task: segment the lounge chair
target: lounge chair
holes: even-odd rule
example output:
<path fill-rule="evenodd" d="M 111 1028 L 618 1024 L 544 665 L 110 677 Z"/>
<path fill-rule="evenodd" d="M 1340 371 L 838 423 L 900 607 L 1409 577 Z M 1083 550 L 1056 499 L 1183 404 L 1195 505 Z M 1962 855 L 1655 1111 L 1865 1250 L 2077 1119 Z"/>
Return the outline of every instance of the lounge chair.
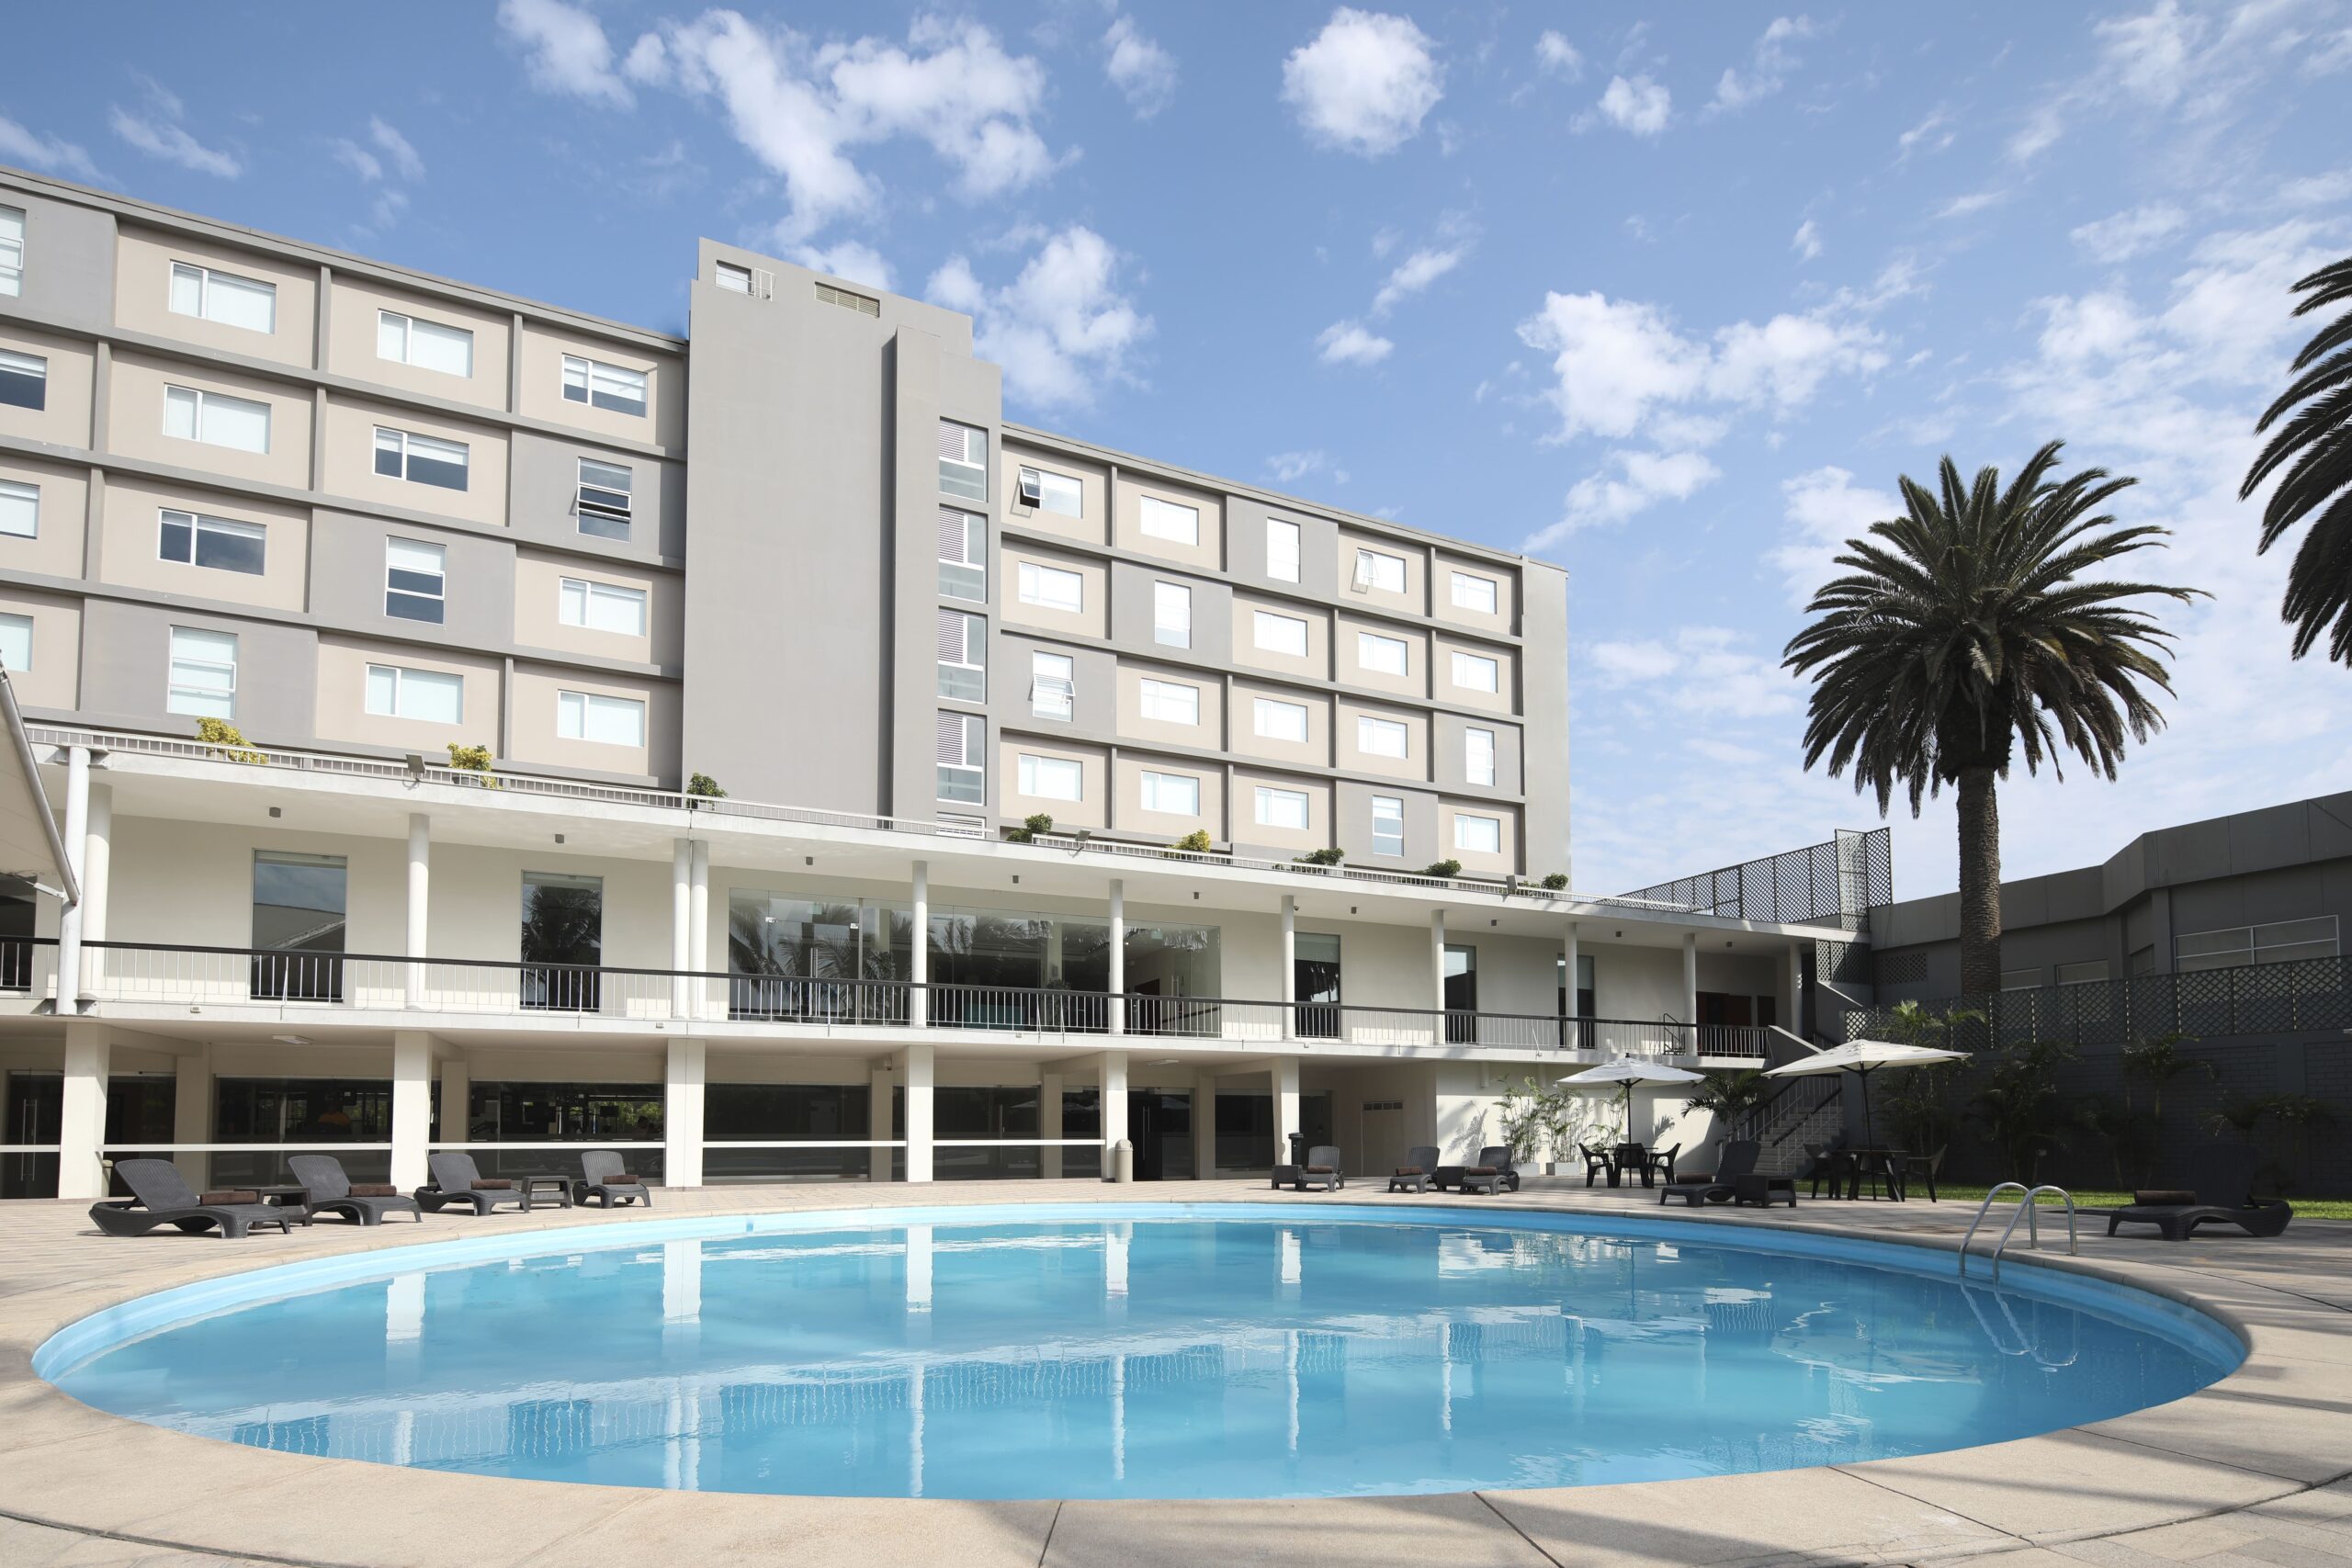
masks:
<path fill-rule="evenodd" d="M 1476 1165 L 1468 1169 L 1474 1172 L 1482 1167 L 1494 1172 L 1501 1189 L 1517 1192 L 1521 1187 L 1521 1177 L 1511 1152 L 1507 1146 L 1495 1145 L 1482 1148 Z"/>
<path fill-rule="evenodd" d="M 621 1155 L 609 1151 L 588 1151 L 582 1155 L 583 1179 L 573 1185 L 574 1201 L 583 1205 L 593 1197 L 601 1207 L 610 1208 L 616 1202 L 640 1202 L 650 1208 L 650 1193 L 642 1179 L 628 1173 Z"/>
<path fill-rule="evenodd" d="M 1734 1182 L 1754 1174 L 1760 1146 L 1755 1140 L 1737 1140 L 1724 1144 L 1716 1171 L 1712 1174 L 1687 1174 L 1664 1187 L 1659 1199 L 1660 1205 L 1678 1196 L 1689 1206 L 1695 1207 L 1703 1202 L 1724 1202 L 1735 1196 Z M 1791 1191 L 1793 1202 L 1793 1184 L 1792 1179 Z"/>
<path fill-rule="evenodd" d="M 1505 1172 L 1491 1165 L 1481 1164 L 1464 1168 L 1459 1183 L 1459 1190 L 1465 1194 L 1477 1193 L 1492 1195 L 1498 1191 L 1505 1178 Z"/>
<path fill-rule="evenodd" d="M 1304 1191 L 1314 1186 L 1329 1192 L 1344 1187 L 1340 1151 L 1335 1146 L 1314 1146 L 1308 1152 L 1306 1163 L 1303 1166 L 1277 1168 L 1277 1186 L 1283 1183 L 1284 1172 L 1294 1172 L 1288 1182 L 1297 1190 Z"/>
<path fill-rule="evenodd" d="M 299 1212 L 260 1201 L 256 1194 L 247 1191 L 200 1193 L 189 1186 L 174 1163 L 163 1159 L 135 1158 L 115 1161 L 114 1171 L 132 1190 L 133 1199 L 103 1201 L 90 1208 L 90 1217 L 103 1234 L 118 1236 L 141 1235 L 167 1224 L 190 1235 L 216 1228 L 223 1239 L 242 1238 L 254 1225 L 273 1225 L 290 1235 L 289 1222 Z"/>
<path fill-rule="evenodd" d="M 296 1180 L 305 1188 L 305 1213 L 314 1218 L 321 1214 L 336 1214 L 363 1226 L 375 1226 L 389 1213 L 408 1213 L 420 1224 L 423 1211 L 417 1201 L 388 1186 L 358 1188 L 351 1183 L 336 1156 L 311 1154 L 290 1156 L 288 1163 Z"/>
<path fill-rule="evenodd" d="M 1392 1193 L 1402 1191 L 1422 1193 L 1428 1190 L 1431 1176 L 1438 1168 L 1439 1149 L 1434 1146 L 1417 1146 L 1409 1150 L 1406 1163 L 1395 1168 L 1389 1180 L 1387 1190 Z"/>
<path fill-rule="evenodd" d="M 432 1181 L 415 1191 L 414 1199 L 425 1211 L 437 1213 L 448 1205 L 468 1206 L 477 1216 L 487 1215 L 504 1204 L 527 1209 L 527 1196 L 509 1180 L 485 1182 L 471 1156 L 455 1150 L 431 1154 L 428 1162 Z"/>
<path fill-rule="evenodd" d="M 2164 1240 L 2187 1240 L 2199 1225 L 2210 1223 L 2231 1223 L 2251 1236 L 2277 1236 L 2286 1229 L 2294 1211 L 2284 1201 L 2256 1198 L 2251 1191 L 2257 1161 L 2256 1150 L 2248 1145 L 2216 1144 L 2199 1150 L 2189 1165 L 2190 1186 L 2174 1191 L 2138 1191 L 2133 1203 L 2109 1211 L 2108 1234 L 2112 1236 L 2122 1223 L 2154 1224 Z"/>

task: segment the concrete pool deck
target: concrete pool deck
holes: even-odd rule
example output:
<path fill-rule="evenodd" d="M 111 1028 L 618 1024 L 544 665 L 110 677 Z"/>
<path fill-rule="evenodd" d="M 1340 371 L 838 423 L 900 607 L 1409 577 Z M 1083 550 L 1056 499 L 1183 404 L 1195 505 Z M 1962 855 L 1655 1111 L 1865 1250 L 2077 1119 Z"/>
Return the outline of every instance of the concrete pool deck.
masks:
<path fill-rule="evenodd" d="M 11 1568 L 92 1568 L 253 1562 L 379 1568 L 464 1562 L 469 1568 L 584 1563 L 1004 1564 L 1140 1568 L 1225 1562 L 1515 1565 L 1980 1562 L 2015 1568 L 2203 1562 L 2212 1568 L 2352 1563 L 2352 1223 L 2302 1222 L 2272 1241 L 2213 1233 L 2182 1245 L 2085 1234 L 2077 1267 L 2199 1304 L 2247 1335 L 2253 1353 L 2230 1378 L 2172 1404 L 2040 1437 L 1927 1456 L 1789 1472 L 1626 1485 L 1379 1498 L 1188 1502 L 904 1500 L 701 1494 L 485 1478 L 260 1450 L 145 1426 L 93 1411 L 30 1375 L 30 1353 L 54 1330 L 104 1306 L 170 1286 L 285 1261 L 500 1231 L 603 1226 L 623 1217 L 570 1209 L 359 1229 L 328 1224 L 234 1244 L 164 1232 L 138 1240 L 98 1237 L 80 1203 L 21 1201 L 0 1206 L 0 1562 Z M 1297 1201 L 1255 1180 L 1116 1187 L 1090 1180 L 710 1188 L 661 1194 L 655 1216 L 1010 1201 Z M 1537 1179 L 1494 1208 L 1619 1213 L 1956 1245 L 1975 1204 L 1818 1202 L 1764 1213 L 1660 1209 L 1653 1193 L 1592 1190 L 1565 1179 Z M 1342 1201 L 1425 1207 L 1431 1200 L 1376 1194 L 1365 1183 Z"/>

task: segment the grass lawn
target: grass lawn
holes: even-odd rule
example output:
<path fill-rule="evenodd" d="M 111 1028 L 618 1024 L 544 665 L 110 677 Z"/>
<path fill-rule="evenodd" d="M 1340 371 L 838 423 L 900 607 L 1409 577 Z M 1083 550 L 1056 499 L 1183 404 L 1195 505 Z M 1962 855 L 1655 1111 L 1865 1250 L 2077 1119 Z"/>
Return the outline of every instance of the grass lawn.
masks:
<path fill-rule="evenodd" d="M 2299 1218 L 2352 1220 L 2352 1200 L 2290 1198 Z M 2073 1190 L 2072 1193 L 2078 1209 L 2120 1207 L 2132 1201 L 2129 1192 L 2092 1190 Z M 1960 1186 L 1939 1183 L 1939 1193 L 1943 1201 L 1973 1204 L 1982 1201 L 1988 1189 L 1982 1186 Z M 2052 1206 L 2058 1200 L 2046 1194 L 2037 1201 L 2042 1206 Z M 2015 1193 L 2006 1196 L 2004 1203 L 2014 1201 Z"/>

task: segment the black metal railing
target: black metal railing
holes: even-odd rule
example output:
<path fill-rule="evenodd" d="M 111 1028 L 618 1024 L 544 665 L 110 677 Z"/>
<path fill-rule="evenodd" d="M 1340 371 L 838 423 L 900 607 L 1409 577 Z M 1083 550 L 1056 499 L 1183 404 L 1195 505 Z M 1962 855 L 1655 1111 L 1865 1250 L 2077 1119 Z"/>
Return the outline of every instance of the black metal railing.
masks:
<path fill-rule="evenodd" d="M 1618 896 L 1624 899 L 1669 905 L 1702 913 L 1767 923 L 1827 925 L 1851 931 L 1867 930 L 1868 909 L 1892 902 L 1891 829 L 1883 828 L 1860 832 L 1840 832 L 1828 841 L 1657 884 Z"/>
<path fill-rule="evenodd" d="M 1980 1015 L 1983 1021 L 1955 1026 L 1955 1043 L 1966 1048 L 2030 1040 L 2057 1041 L 2079 1046 L 2116 1045 L 2177 1032 L 2200 1039 L 2352 1028 L 2352 960 L 2334 957 L 2163 974 L 1920 1001 L 1918 1006 L 1936 1015 L 1962 1009 Z M 1894 1023 L 1893 1004 L 1846 1011 L 1843 1034 L 1849 1039 L 1884 1037 Z"/>

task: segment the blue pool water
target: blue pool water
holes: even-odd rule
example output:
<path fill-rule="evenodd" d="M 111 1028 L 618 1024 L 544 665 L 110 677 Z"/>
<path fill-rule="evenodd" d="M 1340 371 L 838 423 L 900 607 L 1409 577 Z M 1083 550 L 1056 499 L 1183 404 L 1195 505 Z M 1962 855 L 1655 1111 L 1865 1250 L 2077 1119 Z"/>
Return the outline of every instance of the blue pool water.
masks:
<path fill-rule="evenodd" d="M 400 1255 L 317 1260 L 150 1297 L 70 1326 L 40 1349 L 34 1369 L 89 1404 L 141 1420 L 260 1447 L 483 1474 L 718 1491 L 974 1498 L 1301 1496 L 1571 1485 L 1749 1472 L 1912 1454 L 2031 1435 L 2175 1399 L 2225 1375 L 2244 1349 L 2218 1323 L 2168 1301 L 2076 1276 L 2012 1265 L 2000 1290 L 1957 1280 L 1949 1254 L 1740 1227 L 1449 1209 L 1137 1204 L 905 1211 L 628 1224 L 566 1235 L 481 1233 Z"/>

